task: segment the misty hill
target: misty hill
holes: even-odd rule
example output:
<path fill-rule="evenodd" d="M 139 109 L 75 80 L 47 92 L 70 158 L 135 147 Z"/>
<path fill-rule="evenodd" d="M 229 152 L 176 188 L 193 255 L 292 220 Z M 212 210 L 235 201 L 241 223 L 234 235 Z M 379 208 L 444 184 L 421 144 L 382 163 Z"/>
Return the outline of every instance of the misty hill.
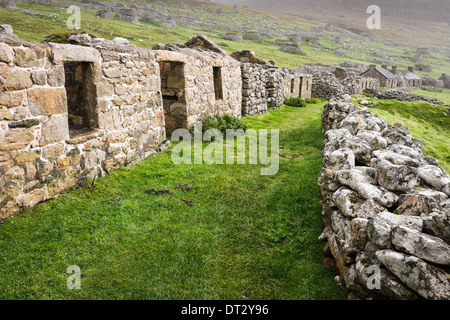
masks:
<path fill-rule="evenodd" d="M 378 0 L 377 5 L 381 7 L 382 29 L 378 32 L 372 32 L 381 37 L 396 38 L 392 33 L 397 33 L 398 40 L 405 39 L 416 42 L 433 38 L 435 44 L 450 45 L 450 40 L 448 36 L 450 29 L 450 0 Z M 308 19 L 325 22 L 330 22 L 345 27 L 350 28 L 354 31 L 364 34 L 370 32 L 366 27 L 366 22 L 369 15 L 365 12 L 369 6 L 375 3 L 371 0 L 282 0 L 277 1 L 267 0 L 214 0 L 216 2 L 249 7 L 255 9 L 293 15 Z"/>

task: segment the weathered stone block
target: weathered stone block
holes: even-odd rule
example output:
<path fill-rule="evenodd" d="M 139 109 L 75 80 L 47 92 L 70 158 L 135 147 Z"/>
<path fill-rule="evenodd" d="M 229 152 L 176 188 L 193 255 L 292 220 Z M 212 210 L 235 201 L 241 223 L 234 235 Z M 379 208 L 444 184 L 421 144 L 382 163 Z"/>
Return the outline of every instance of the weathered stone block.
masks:
<path fill-rule="evenodd" d="M 438 300 L 450 300 L 450 283 L 449 281 L 450 275 L 444 271 L 429 264 L 418 258 L 389 250 L 376 251 L 376 257 L 393 273 L 409 287 L 415 291 L 425 299 Z"/>
<path fill-rule="evenodd" d="M 1 92 L 0 95 L 0 105 L 3 106 L 7 107 L 7 108 L 20 106 L 22 103 L 23 97 L 23 93 L 21 92 Z"/>
<path fill-rule="evenodd" d="M 47 81 L 50 86 L 51 86 L 57 87 L 64 86 L 65 82 L 65 76 L 64 67 L 61 65 L 56 65 L 52 67 L 52 68 L 48 70 L 47 75 Z"/>
<path fill-rule="evenodd" d="M 30 144 L 35 138 L 33 129 L 11 129 L 2 137 L 0 134 L 0 151 L 6 151 L 19 150 L 24 148 Z"/>
<path fill-rule="evenodd" d="M 28 72 L 24 70 L 19 69 L 15 71 L 7 78 L 5 85 L 6 90 L 10 91 L 14 91 L 26 89 L 31 87 L 33 84 L 31 80 L 30 76 Z"/>
<path fill-rule="evenodd" d="M 15 62 L 18 66 L 26 68 L 39 67 L 43 67 L 45 62 L 46 49 L 38 47 L 30 48 L 17 47 L 14 48 L 15 58 Z"/>
<path fill-rule="evenodd" d="M 13 117 L 11 113 L 8 109 L 4 107 L 0 107 L 0 120 L 12 120 Z"/>
<path fill-rule="evenodd" d="M 415 256 L 433 263 L 444 265 L 450 265 L 450 246 L 441 239 L 437 237 L 416 231 L 406 227 L 400 226 L 392 229 L 392 244 L 400 251 L 411 254 Z"/>
<path fill-rule="evenodd" d="M 12 62 L 14 58 L 14 54 L 13 49 L 6 44 L 2 42 L 1 44 L 0 42 L 0 60 L 1 62 L 10 63 Z"/>
<path fill-rule="evenodd" d="M 43 86 L 44 85 L 46 84 L 47 76 L 47 72 L 46 74 L 45 70 L 34 70 L 32 71 L 31 72 L 31 77 L 34 84 Z"/>
<path fill-rule="evenodd" d="M 107 112 L 103 112 L 99 113 L 99 118 L 98 120 L 99 128 L 104 130 L 109 131 L 117 130 L 122 128 L 122 123 L 120 113 L 121 112 L 117 109 L 113 109 Z"/>
<path fill-rule="evenodd" d="M 46 186 L 42 188 L 34 190 L 31 192 L 21 196 L 17 198 L 17 200 L 22 208 L 30 208 L 36 204 L 45 200 L 48 196 L 48 190 Z"/>
<path fill-rule="evenodd" d="M 68 117 L 66 113 L 62 115 L 58 115 L 50 117 L 49 119 L 42 124 L 41 136 L 40 141 L 40 146 L 45 146 L 57 142 L 64 140 L 69 134 L 68 121 Z"/>
<path fill-rule="evenodd" d="M 53 89 L 45 88 L 34 88 L 27 91 L 29 108 L 33 116 L 46 115 L 48 116 L 58 114 L 67 114 L 68 110 L 66 92 L 64 88 L 57 88 Z"/>

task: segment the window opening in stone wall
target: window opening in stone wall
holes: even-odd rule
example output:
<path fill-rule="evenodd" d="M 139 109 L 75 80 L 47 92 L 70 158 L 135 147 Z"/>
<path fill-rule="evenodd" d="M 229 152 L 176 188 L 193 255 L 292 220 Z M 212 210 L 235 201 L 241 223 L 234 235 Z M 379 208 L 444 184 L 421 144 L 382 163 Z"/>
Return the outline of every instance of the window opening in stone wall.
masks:
<path fill-rule="evenodd" d="M 97 109 L 96 88 L 94 84 L 93 75 L 94 71 L 93 67 L 93 63 L 87 62 L 64 62 L 65 80 L 65 86 L 67 97 L 69 130 L 72 132 L 76 132 L 88 129 L 95 129 L 98 125 L 98 115 L 96 109 Z"/>
<path fill-rule="evenodd" d="M 215 95 L 215 99 L 218 100 L 223 100 L 223 90 L 222 77 L 221 68 L 219 67 L 213 67 L 214 87 Z"/>

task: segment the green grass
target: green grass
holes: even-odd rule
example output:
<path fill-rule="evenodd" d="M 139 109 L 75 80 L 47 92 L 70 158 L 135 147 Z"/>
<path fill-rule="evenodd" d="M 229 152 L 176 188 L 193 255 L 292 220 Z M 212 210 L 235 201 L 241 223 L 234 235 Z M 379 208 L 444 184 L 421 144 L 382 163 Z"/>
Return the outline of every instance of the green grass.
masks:
<path fill-rule="evenodd" d="M 422 88 L 418 88 L 410 92 L 412 93 L 428 97 L 436 98 L 444 102 L 445 104 L 450 105 L 450 89 L 444 88 L 440 89 L 436 91 L 431 90 L 431 91 L 420 89 Z"/>
<path fill-rule="evenodd" d="M 322 266 L 322 245 L 317 239 L 323 227 L 319 202 L 321 197 L 316 181 L 322 165 L 321 154 L 322 142 L 320 114 L 324 103 L 302 108 L 283 107 L 262 116 L 244 118 L 248 126 L 255 129 L 280 128 L 280 154 L 299 156 L 294 160 L 280 159 L 279 173 L 273 176 L 261 176 L 259 165 L 173 165 L 169 151 L 146 160 L 132 167 L 122 168 L 103 178 L 97 179 L 93 193 L 85 189 L 77 189 L 7 220 L 0 228 L 0 299 L 341 299 L 345 297 L 334 284 L 333 275 Z M 82 271 L 81 290 L 68 290 L 66 268 L 71 265 L 78 265 Z M 172 195 L 150 195 L 143 191 L 149 188 L 172 189 Z M 174 186 L 194 180 L 191 191 L 173 190 Z M 180 198 L 195 201 L 192 207 L 180 202 Z"/>
<path fill-rule="evenodd" d="M 441 166 L 450 172 L 450 110 L 448 106 L 431 105 L 424 102 L 403 102 L 392 100 L 382 101 L 384 100 L 377 100 L 377 106 L 370 108 L 374 113 L 379 115 L 382 119 L 387 121 L 391 124 L 397 123 L 401 123 L 409 128 L 412 135 L 423 141 L 423 150 L 425 155 L 432 156 L 439 160 Z"/>

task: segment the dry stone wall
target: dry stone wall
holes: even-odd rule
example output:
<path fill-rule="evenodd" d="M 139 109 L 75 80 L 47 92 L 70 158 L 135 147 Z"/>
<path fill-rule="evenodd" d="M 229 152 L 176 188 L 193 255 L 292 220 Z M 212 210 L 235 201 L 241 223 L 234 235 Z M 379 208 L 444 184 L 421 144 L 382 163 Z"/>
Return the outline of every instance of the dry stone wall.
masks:
<path fill-rule="evenodd" d="M 285 98 L 284 95 L 284 77 L 282 71 L 277 67 L 273 66 L 269 66 L 266 70 L 266 81 L 267 101 L 268 107 L 274 109 L 279 108 L 283 103 Z"/>
<path fill-rule="evenodd" d="M 318 182 L 324 199 L 321 203 L 325 228 L 320 238 L 326 243 L 324 250 L 328 257 L 324 261 L 327 266 L 337 271 L 336 282 L 353 299 L 450 299 L 450 177 L 434 158 L 423 155 L 422 141 L 412 136 L 408 128 L 400 124 L 390 125 L 371 112 L 347 102 L 332 100 L 324 108 L 322 116 L 324 133 L 326 138 L 323 153 L 323 168 L 320 173 Z M 370 277 L 377 271 L 376 278 Z"/>
<path fill-rule="evenodd" d="M 318 63 L 308 63 L 294 70 L 294 72 L 312 75 L 312 80 L 311 97 L 318 98 L 330 99 L 333 97 L 341 97 L 346 94 L 352 95 L 357 94 L 361 94 L 365 90 L 369 89 L 374 91 L 378 91 L 380 87 L 379 80 L 358 76 L 361 66 L 356 64 L 346 63 L 345 62 L 343 67 L 339 67 L 335 65 L 325 65 Z"/>
<path fill-rule="evenodd" d="M 241 68 L 243 84 L 242 95 L 242 115 L 257 115 L 262 113 L 266 113 L 268 108 L 267 100 L 266 85 L 266 74 L 262 65 L 258 64 L 253 64 L 249 62 L 244 62 L 246 63 L 241 63 Z"/>

